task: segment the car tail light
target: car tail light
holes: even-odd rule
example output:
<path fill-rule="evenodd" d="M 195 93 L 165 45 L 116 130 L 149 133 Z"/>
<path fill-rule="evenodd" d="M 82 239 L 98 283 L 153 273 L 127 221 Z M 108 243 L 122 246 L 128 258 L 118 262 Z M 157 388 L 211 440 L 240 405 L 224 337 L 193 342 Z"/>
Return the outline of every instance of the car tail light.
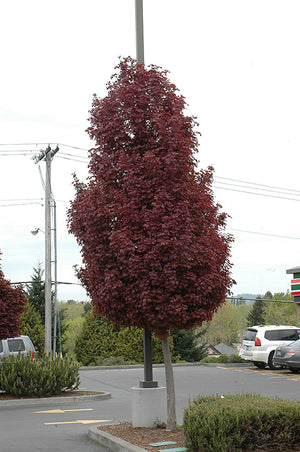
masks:
<path fill-rule="evenodd" d="M 35 354 L 33 351 L 31 354 L 33 360 L 35 360 Z"/>
<path fill-rule="evenodd" d="M 255 346 L 261 346 L 261 342 L 259 338 L 257 337 L 255 337 Z"/>
<path fill-rule="evenodd" d="M 286 356 L 290 357 L 294 355 L 296 352 L 297 354 L 297 350 L 290 350 L 292 351 L 288 351 L 286 354 Z"/>

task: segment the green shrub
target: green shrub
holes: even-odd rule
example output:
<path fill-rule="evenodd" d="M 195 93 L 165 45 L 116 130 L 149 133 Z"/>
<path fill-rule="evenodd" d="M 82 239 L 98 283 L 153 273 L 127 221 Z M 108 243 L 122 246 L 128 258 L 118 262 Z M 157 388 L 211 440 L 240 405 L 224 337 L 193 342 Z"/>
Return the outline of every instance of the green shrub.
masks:
<path fill-rule="evenodd" d="M 211 363 L 238 363 L 247 362 L 241 358 L 238 354 L 227 356 L 226 354 L 222 354 L 218 356 L 210 356 L 205 358 L 200 362 Z"/>
<path fill-rule="evenodd" d="M 299 446 L 300 436 L 300 406 L 299 402 L 263 397 L 259 395 L 246 394 L 242 395 L 215 396 L 205 397 L 199 396 L 184 412 L 184 431 L 186 446 L 190 451 L 205 452 L 223 452 L 247 450 L 291 450 Z"/>
<path fill-rule="evenodd" d="M 98 366 L 111 366 L 120 365 L 118 366 L 125 365 L 131 365 L 136 364 L 136 362 L 131 360 L 127 361 L 121 356 L 111 356 L 113 357 L 105 358 L 99 357 L 95 359 L 97 367 Z"/>
<path fill-rule="evenodd" d="M 31 356 L 17 355 L 16 357 L 12 355 L 2 359 L 0 366 L 0 389 L 11 395 L 18 397 L 38 397 L 56 395 L 64 391 L 78 388 L 80 382 L 79 377 L 79 364 L 75 361 L 69 358 L 62 358 L 58 357 L 52 360 L 46 355 L 36 361 L 33 360 Z"/>

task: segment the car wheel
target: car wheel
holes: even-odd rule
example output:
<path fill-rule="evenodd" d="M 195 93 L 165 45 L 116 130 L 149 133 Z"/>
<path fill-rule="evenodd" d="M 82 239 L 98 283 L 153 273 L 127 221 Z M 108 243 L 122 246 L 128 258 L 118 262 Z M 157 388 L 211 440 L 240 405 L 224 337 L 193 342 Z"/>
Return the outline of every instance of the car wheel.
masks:
<path fill-rule="evenodd" d="M 266 364 L 262 362 L 253 362 L 253 363 L 256 367 L 260 369 L 264 369 L 266 366 Z"/>
<path fill-rule="evenodd" d="M 271 370 L 275 370 L 280 369 L 283 367 L 280 365 L 275 365 L 273 362 L 274 355 L 274 351 L 273 351 L 269 354 L 268 361 L 268 365 Z"/>
<path fill-rule="evenodd" d="M 299 373 L 300 369 L 298 368 L 289 368 L 289 370 L 293 373 Z"/>

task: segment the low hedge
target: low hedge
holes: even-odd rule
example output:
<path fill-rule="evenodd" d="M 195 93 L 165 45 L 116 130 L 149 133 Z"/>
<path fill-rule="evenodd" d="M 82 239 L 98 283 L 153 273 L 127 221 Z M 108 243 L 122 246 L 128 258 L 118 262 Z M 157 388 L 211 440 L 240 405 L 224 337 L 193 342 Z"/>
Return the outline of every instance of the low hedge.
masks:
<path fill-rule="evenodd" d="M 14 356 L 12 355 L 1 360 L 0 369 L 0 389 L 10 395 L 18 397 L 42 397 L 56 395 L 68 390 L 78 389 L 80 383 L 79 374 L 79 364 L 70 358 L 64 358 L 58 357 L 52 360 L 46 355 L 34 361 L 30 355 L 26 357 L 23 355 Z"/>
<path fill-rule="evenodd" d="M 184 414 L 184 432 L 186 447 L 193 452 L 216 452 L 271 450 L 293 450 L 300 445 L 300 406 L 299 402 L 263 397 L 259 395 L 245 394 L 243 395 L 214 396 L 204 397 L 200 396 L 189 405 Z"/>
<path fill-rule="evenodd" d="M 244 360 L 237 354 L 231 355 L 229 356 L 225 354 L 222 354 L 218 356 L 208 356 L 201 360 L 201 362 L 208 363 L 239 363 L 248 362 Z"/>

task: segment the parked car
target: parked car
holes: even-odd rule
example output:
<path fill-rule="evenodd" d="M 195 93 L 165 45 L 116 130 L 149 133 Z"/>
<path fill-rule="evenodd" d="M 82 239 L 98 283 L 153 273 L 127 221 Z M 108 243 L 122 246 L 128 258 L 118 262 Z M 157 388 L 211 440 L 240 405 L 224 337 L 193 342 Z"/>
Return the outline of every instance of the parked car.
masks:
<path fill-rule="evenodd" d="M 4 357 L 12 354 L 17 355 L 20 353 L 26 356 L 29 352 L 34 359 L 35 357 L 36 351 L 34 346 L 30 338 L 26 335 L 22 335 L 14 338 L 9 338 L 0 340 L 0 361 Z"/>
<path fill-rule="evenodd" d="M 253 362 L 254 365 L 259 368 L 264 368 L 268 365 L 271 370 L 281 368 L 281 365 L 275 363 L 274 358 L 275 348 L 288 345 L 297 340 L 300 339 L 300 328 L 294 326 L 276 325 L 266 325 L 264 326 L 255 326 L 247 328 L 246 334 L 243 339 L 241 348 L 239 352 L 239 356 L 244 359 Z"/>
<path fill-rule="evenodd" d="M 275 365 L 279 365 L 283 367 L 287 368 L 294 373 L 298 373 L 300 370 L 300 340 L 298 340 L 287 346 L 281 346 L 276 349 L 275 352 L 273 361 Z"/>

